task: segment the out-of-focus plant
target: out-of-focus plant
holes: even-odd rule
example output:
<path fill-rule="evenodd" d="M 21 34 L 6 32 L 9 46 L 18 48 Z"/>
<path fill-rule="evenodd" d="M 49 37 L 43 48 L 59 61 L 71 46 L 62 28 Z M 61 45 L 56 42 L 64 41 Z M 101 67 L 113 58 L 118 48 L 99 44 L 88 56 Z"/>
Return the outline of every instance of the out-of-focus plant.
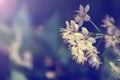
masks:
<path fill-rule="evenodd" d="M 86 5 L 85 8 L 81 5 L 80 4 L 79 10 L 76 10 L 77 14 L 75 16 L 74 20 L 66 21 L 66 28 L 61 28 L 60 31 L 63 39 L 65 43 L 67 43 L 69 47 L 69 51 L 70 49 L 72 56 L 73 54 L 73 59 L 75 59 L 78 63 L 83 64 L 87 62 L 91 66 L 97 68 L 99 68 L 100 64 L 102 64 L 102 63 L 98 55 L 98 53 L 102 53 L 101 52 L 97 50 L 102 41 L 105 42 L 105 48 L 112 48 L 119 56 L 120 50 L 120 45 L 119 47 L 120 41 L 120 30 L 114 25 L 114 21 L 115 22 L 113 18 L 107 15 L 102 21 L 103 23 L 104 24 L 100 26 L 106 28 L 106 32 L 101 31 L 97 25 L 91 20 L 91 18 L 87 12 L 88 12 L 90 8 L 89 5 Z M 110 60 L 109 64 L 111 67 L 111 69 L 117 77 L 120 77 L 120 67 L 118 67 L 111 61 Z M 97 31 L 98 32 L 91 32 L 86 28 L 88 27 L 83 27 L 83 23 L 86 23 L 84 22 L 88 22 L 92 24 L 93 26 Z M 118 59 L 117 57 L 116 61 L 120 61 L 119 57 Z"/>
<path fill-rule="evenodd" d="M 10 49 L 10 59 L 18 65 L 26 67 L 30 69 L 32 68 L 32 56 L 30 52 L 31 51 L 25 51 L 23 54 L 23 58 L 21 58 L 19 52 L 20 54 L 20 49 L 22 41 L 22 35 L 21 31 L 17 31 L 16 35 L 16 39 L 15 40 L 11 45 L 9 49 Z"/>

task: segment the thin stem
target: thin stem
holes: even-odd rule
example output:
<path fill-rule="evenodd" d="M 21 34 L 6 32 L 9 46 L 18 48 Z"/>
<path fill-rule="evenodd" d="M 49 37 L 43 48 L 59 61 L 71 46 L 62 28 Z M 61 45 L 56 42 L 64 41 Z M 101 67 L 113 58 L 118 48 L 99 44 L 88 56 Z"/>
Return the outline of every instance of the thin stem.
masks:
<path fill-rule="evenodd" d="M 105 36 L 98 36 L 96 37 L 94 38 L 96 39 L 103 38 Z"/>
<path fill-rule="evenodd" d="M 97 49 L 101 43 L 103 39 L 104 36 L 104 34 L 97 45 Z"/>
<path fill-rule="evenodd" d="M 98 32 L 102 32 L 100 30 L 94 22 L 90 20 L 89 22 L 96 28 Z"/>
<path fill-rule="evenodd" d="M 94 39 L 102 38 L 106 35 L 102 33 L 90 33 L 90 36 L 96 38 Z"/>

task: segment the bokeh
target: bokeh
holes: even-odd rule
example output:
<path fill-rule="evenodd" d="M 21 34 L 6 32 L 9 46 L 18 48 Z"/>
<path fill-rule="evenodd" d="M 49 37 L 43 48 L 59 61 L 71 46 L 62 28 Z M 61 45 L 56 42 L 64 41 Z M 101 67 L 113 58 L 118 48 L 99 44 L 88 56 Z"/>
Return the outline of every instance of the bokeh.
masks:
<path fill-rule="evenodd" d="M 116 25 L 120 26 L 120 0 L 0 0 L 0 80 L 113 80 L 110 70 L 108 65 L 109 61 L 115 58 L 115 55 L 113 55 L 111 50 L 107 51 L 103 54 L 104 50 L 105 50 L 103 44 L 100 45 L 103 46 L 99 48 L 99 51 L 101 51 L 100 57 L 104 63 L 101 65 L 99 69 L 96 69 L 91 67 L 87 64 L 83 65 L 79 64 L 74 60 L 72 60 L 72 56 L 67 46 L 63 41 L 60 34 L 60 28 L 65 27 L 65 21 L 68 20 L 74 19 L 75 11 L 76 10 L 78 10 L 80 3 L 84 6 L 88 4 L 90 4 L 90 9 L 89 13 L 92 19 L 99 27 L 101 29 L 100 25 L 103 23 L 101 21 L 105 16 L 107 14 L 113 17 L 114 17 L 117 24 Z M 88 27 L 91 31 L 95 31 L 95 29 L 91 28 L 92 26 L 91 24 L 87 23 L 84 25 Z"/>

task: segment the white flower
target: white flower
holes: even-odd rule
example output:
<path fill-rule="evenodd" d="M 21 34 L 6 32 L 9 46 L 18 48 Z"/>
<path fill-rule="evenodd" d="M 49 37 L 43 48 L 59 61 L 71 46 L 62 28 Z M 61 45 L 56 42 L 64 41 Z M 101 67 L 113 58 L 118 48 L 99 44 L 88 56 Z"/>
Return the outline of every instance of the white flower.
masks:
<path fill-rule="evenodd" d="M 100 52 L 98 52 L 96 47 L 91 47 L 93 48 L 89 49 L 91 51 L 88 51 L 86 55 L 89 60 L 88 61 L 89 64 L 93 67 L 99 68 L 99 66 L 101 63 L 99 58 L 97 54 Z"/>
<path fill-rule="evenodd" d="M 120 67 L 118 67 L 112 62 L 109 63 L 112 69 L 110 70 L 112 71 L 114 76 L 119 77 L 120 77 Z"/>
<path fill-rule="evenodd" d="M 77 62 L 78 63 L 82 63 L 83 65 L 86 60 L 87 60 L 85 56 L 83 51 L 78 47 L 77 46 L 73 46 L 72 48 L 71 46 L 71 51 L 73 56 L 73 60 L 74 58 Z"/>
<path fill-rule="evenodd" d="M 79 27 L 72 19 L 70 22 L 70 25 L 68 21 L 66 21 L 66 28 L 61 28 L 61 30 L 60 30 L 62 33 L 62 37 L 65 41 L 66 42 L 70 42 L 68 43 L 72 42 L 69 40 L 73 40 L 74 37 L 73 34 L 78 31 Z"/>
<path fill-rule="evenodd" d="M 105 44 L 106 48 L 110 47 L 114 47 L 117 43 L 118 41 L 116 36 L 112 36 L 106 35 L 105 38 L 106 46 Z"/>
<path fill-rule="evenodd" d="M 112 35 L 119 36 L 120 36 L 120 31 L 114 24 L 115 21 L 114 20 L 112 17 L 110 17 L 107 15 L 105 19 L 104 19 L 101 21 L 105 24 L 102 25 L 102 27 L 106 27 L 107 29 L 107 33 Z"/>
<path fill-rule="evenodd" d="M 96 42 L 95 38 L 89 36 L 89 31 L 86 29 L 88 28 L 82 27 L 82 31 L 81 32 L 84 36 L 83 40 L 91 43 L 95 43 Z"/>
<path fill-rule="evenodd" d="M 106 18 L 101 21 L 105 24 L 102 25 L 102 27 L 110 27 L 114 26 L 114 20 L 111 16 L 110 18 L 108 15 L 105 17 Z"/>
<path fill-rule="evenodd" d="M 120 53 L 120 49 L 118 45 L 120 42 L 119 38 L 120 36 L 120 31 L 114 24 L 115 21 L 114 20 L 112 17 L 106 16 L 106 17 L 103 21 L 104 25 L 101 26 L 108 28 L 107 29 L 107 33 L 110 35 L 107 35 L 103 38 L 105 38 L 106 45 L 105 43 L 106 48 L 111 47 L 113 48 L 115 52 L 119 54 Z"/>
<path fill-rule="evenodd" d="M 89 21 L 90 20 L 90 16 L 86 13 L 89 11 L 89 5 L 86 5 L 85 9 L 81 4 L 78 11 L 76 11 L 77 13 L 75 17 L 75 22 L 80 24 L 79 25 L 79 26 L 83 26 L 82 25 L 84 21 Z"/>
<path fill-rule="evenodd" d="M 78 24 L 77 25 L 74 21 L 70 21 L 70 24 L 67 20 L 66 23 L 66 28 L 62 28 L 61 30 L 62 34 L 62 38 L 64 39 L 66 43 L 69 43 L 69 48 L 71 51 L 72 56 L 73 54 L 73 59 L 76 60 L 77 63 L 84 64 L 87 60 L 89 64 L 93 67 L 94 67 L 98 68 L 100 64 L 100 60 L 98 56 L 97 55 L 98 51 L 97 50 L 93 45 L 93 43 L 97 43 L 96 42 L 95 38 L 92 37 L 88 34 L 90 34 L 88 30 L 86 29 L 88 28 L 82 27 L 81 26 L 81 30 L 82 31 L 78 32 L 79 27 Z"/>

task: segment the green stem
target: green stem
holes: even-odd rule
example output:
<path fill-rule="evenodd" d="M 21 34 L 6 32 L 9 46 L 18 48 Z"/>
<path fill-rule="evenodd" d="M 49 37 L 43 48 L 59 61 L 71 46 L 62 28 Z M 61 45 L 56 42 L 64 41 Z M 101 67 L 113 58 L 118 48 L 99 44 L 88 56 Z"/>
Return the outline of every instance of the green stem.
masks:
<path fill-rule="evenodd" d="M 104 34 L 97 45 L 97 49 L 101 43 L 103 39 L 104 36 Z"/>
<path fill-rule="evenodd" d="M 103 38 L 105 36 L 96 36 L 95 39 Z"/>
<path fill-rule="evenodd" d="M 90 20 L 89 22 L 96 28 L 98 32 L 102 32 L 100 30 L 94 22 Z"/>
<path fill-rule="evenodd" d="M 95 33 L 90 33 L 90 36 L 96 38 L 94 39 L 103 38 L 106 34 L 101 33 L 97 33 L 93 34 Z"/>

